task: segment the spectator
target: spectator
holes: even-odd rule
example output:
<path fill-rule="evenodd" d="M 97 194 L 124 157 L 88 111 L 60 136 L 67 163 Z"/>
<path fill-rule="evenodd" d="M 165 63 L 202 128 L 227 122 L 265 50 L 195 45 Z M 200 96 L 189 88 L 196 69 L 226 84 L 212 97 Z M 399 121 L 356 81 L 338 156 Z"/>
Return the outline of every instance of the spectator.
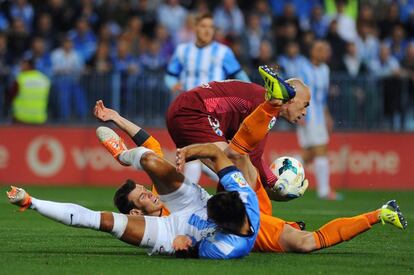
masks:
<path fill-rule="evenodd" d="M 277 53 L 282 53 L 284 50 L 287 44 L 291 42 L 297 42 L 299 38 L 299 31 L 294 23 L 290 23 L 289 24 L 285 24 L 281 30 L 280 35 L 281 36 L 276 37 L 276 47 Z"/>
<path fill-rule="evenodd" d="M 179 31 L 177 35 L 177 44 L 190 42 L 194 42 L 195 40 L 194 27 L 195 19 L 193 14 L 189 14 L 187 17 L 183 26 Z"/>
<path fill-rule="evenodd" d="M 52 26 L 57 30 L 61 32 L 65 32 L 71 29 L 73 22 L 75 14 L 74 10 L 73 5 L 67 5 L 64 0 L 49 0 L 45 7 L 44 6 L 43 13 L 49 14 L 52 20 Z"/>
<path fill-rule="evenodd" d="M 91 58 L 96 49 L 97 40 L 95 34 L 90 28 L 89 21 L 85 18 L 79 18 L 76 23 L 76 28 L 68 33 L 68 37 L 73 41 L 74 48 L 78 53 L 82 59 L 83 62 Z"/>
<path fill-rule="evenodd" d="M 139 58 L 140 63 L 145 73 L 150 72 L 155 72 L 160 73 L 164 71 L 166 67 L 167 63 L 167 61 L 163 56 L 161 52 L 161 46 L 159 41 L 157 40 L 151 40 L 149 44 L 148 50 L 143 53 Z M 156 84 L 159 85 L 159 83 Z"/>
<path fill-rule="evenodd" d="M 222 0 L 221 4 L 214 10 L 214 23 L 216 27 L 226 35 L 240 36 L 244 30 L 244 18 L 243 14 L 237 4 L 236 0 Z"/>
<path fill-rule="evenodd" d="M 52 65 L 51 61 L 51 57 L 49 53 L 46 48 L 45 40 L 43 38 L 39 37 L 34 37 L 32 41 L 32 45 L 30 50 L 25 53 L 25 56 L 32 59 L 34 63 L 34 68 L 39 71 L 46 75 L 49 79 L 52 75 L 51 66 Z"/>
<path fill-rule="evenodd" d="M 276 36 L 281 36 L 281 32 L 283 32 L 285 26 L 293 24 L 295 26 L 296 30 L 300 30 L 300 26 L 298 17 L 297 17 L 295 5 L 292 4 L 294 3 L 286 2 L 285 3 L 282 15 L 277 17 L 273 20 L 275 29 L 276 29 Z"/>
<path fill-rule="evenodd" d="M 353 18 L 346 14 L 346 7 L 347 3 L 346 0 L 335 0 L 336 8 L 336 14 L 331 17 L 331 18 L 337 22 L 337 31 L 339 36 L 344 40 L 348 42 L 350 42 L 355 41 L 355 40 L 357 36 L 356 30 L 356 26 L 355 22 Z"/>
<path fill-rule="evenodd" d="M 0 10 L 0 31 L 6 31 L 9 27 L 9 22 L 6 15 L 2 12 Z"/>
<path fill-rule="evenodd" d="M 161 4 L 158 10 L 158 22 L 168 29 L 168 31 L 171 35 L 174 43 L 176 43 L 177 39 L 176 35 L 183 26 L 185 22 L 188 12 L 180 4 L 178 0 L 167 0 L 166 3 Z"/>
<path fill-rule="evenodd" d="M 82 118 L 86 117 L 87 111 L 87 105 L 85 95 L 80 83 L 80 74 L 82 73 L 84 65 L 82 59 L 73 48 L 73 43 L 70 38 L 67 37 L 63 39 L 61 47 L 54 50 L 51 55 L 54 92 L 56 92 L 57 106 L 56 105 L 58 117 L 63 120 L 68 120 L 72 114 L 72 109 L 76 110 L 78 116 Z"/>
<path fill-rule="evenodd" d="M 346 51 L 343 57 L 342 56 L 342 61 L 340 67 L 339 66 L 338 71 L 346 73 L 349 76 L 353 78 L 359 76 L 368 72 L 368 66 L 363 63 L 361 58 L 359 54 L 355 43 L 353 42 L 348 42 L 346 46 Z"/>
<path fill-rule="evenodd" d="M 405 74 L 407 83 L 405 88 L 408 93 L 409 104 L 407 105 L 412 107 L 414 102 L 414 42 L 410 43 L 406 50 L 406 57 L 401 64 Z"/>
<path fill-rule="evenodd" d="M 134 3 L 137 3 L 131 7 L 130 14 L 132 16 L 137 16 L 141 19 L 142 23 L 142 32 L 147 36 L 153 36 L 154 30 L 155 27 L 157 23 L 156 19 L 157 19 L 155 10 L 151 9 L 150 4 L 150 2 L 157 2 L 155 1 L 144 0 L 140 0 Z"/>
<path fill-rule="evenodd" d="M 75 17 L 78 18 L 85 18 L 85 19 L 92 28 L 92 29 L 96 30 L 98 26 L 99 20 L 99 18 L 96 10 L 94 5 L 94 1 L 92 0 L 81 0 L 81 4 L 77 12 Z"/>
<path fill-rule="evenodd" d="M 384 18 L 384 19 L 380 21 L 378 25 L 380 33 L 380 39 L 382 40 L 390 36 L 395 26 L 401 23 L 399 17 L 399 7 L 397 3 L 393 2 L 391 2 L 387 10 L 388 12 Z"/>
<path fill-rule="evenodd" d="M 380 47 L 379 56 L 375 59 L 370 61 L 369 67 L 371 74 L 372 74 L 377 77 L 385 77 L 398 76 L 400 73 L 400 65 L 397 59 L 391 55 L 391 52 L 389 47 L 386 43 L 382 43 Z"/>
<path fill-rule="evenodd" d="M 323 9 L 321 5 L 316 5 L 311 9 L 311 14 L 309 18 L 304 18 L 301 22 L 302 29 L 309 30 L 313 32 L 318 39 L 325 38 L 328 30 L 330 19 L 323 13 Z"/>
<path fill-rule="evenodd" d="M 362 61 L 367 64 L 378 56 L 379 48 L 380 43 L 378 39 L 375 35 L 375 33 L 371 25 L 366 23 L 362 23 L 358 25 L 358 36 L 355 42 L 356 44 L 358 53 Z"/>
<path fill-rule="evenodd" d="M 10 52 L 13 57 L 15 62 L 21 58 L 23 53 L 27 50 L 28 46 L 30 43 L 30 35 L 25 28 L 25 25 L 23 21 L 19 18 L 15 18 L 13 21 L 12 25 L 12 29 L 10 31 L 8 35 L 8 47 Z"/>
<path fill-rule="evenodd" d="M 113 57 L 113 61 L 114 71 L 120 75 L 121 79 L 120 94 L 121 92 L 120 104 L 121 104 L 120 108 L 127 114 L 133 115 L 135 110 L 133 102 L 134 103 L 133 99 L 136 98 L 132 95 L 133 87 L 128 86 L 128 80 L 133 78 L 129 77 L 136 75 L 141 72 L 137 58 L 132 55 L 130 50 L 130 46 L 127 40 L 120 40 L 118 43 L 116 55 Z"/>
<path fill-rule="evenodd" d="M 101 42 L 100 44 L 99 42 L 97 49 L 95 53 L 92 57 L 86 64 L 87 71 L 90 72 L 98 74 L 107 74 L 111 72 L 113 68 L 112 60 L 110 56 L 110 49 L 109 45 L 105 42 Z"/>
<path fill-rule="evenodd" d="M 342 39 L 340 35 L 338 33 L 337 26 L 338 28 L 337 22 L 336 20 L 332 20 L 330 24 L 328 33 L 326 39 L 328 43 L 329 43 L 332 50 L 332 57 L 329 63 L 329 65 L 330 69 L 334 71 L 338 69 L 340 67 L 341 59 L 341 58 L 344 54 L 345 53 L 346 41 Z"/>
<path fill-rule="evenodd" d="M 13 20 L 17 18 L 18 18 L 23 21 L 25 29 L 29 32 L 31 32 L 33 27 L 34 11 L 32 5 L 25 0 L 16 0 L 12 2 L 10 6 L 9 13 L 12 19 Z"/>
<path fill-rule="evenodd" d="M 259 1 L 255 1 L 255 6 L 254 13 L 258 14 L 258 15 L 260 19 L 260 25 L 263 32 L 267 33 L 271 32 L 271 29 L 273 20 L 270 8 L 269 7 L 268 2 L 265 0 L 257 0 Z"/>
<path fill-rule="evenodd" d="M 161 48 L 160 50 L 161 54 L 165 60 L 170 60 L 170 59 L 174 52 L 175 46 L 171 37 L 166 28 L 162 25 L 157 25 L 155 29 L 155 39 L 159 41 Z"/>
<path fill-rule="evenodd" d="M 366 5 L 362 5 L 359 12 L 357 20 L 357 30 L 359 25 L 367 25 L 375 29 L 377 26 L 376 18 L 375 18 L 373 9 L 370 5 L 364 4 Z"/>
<path fill-rule="evenodd" d="M 7 47 L 7 37 L 5 33 L 0 33 L 0 107 L 2 111 L 0 113 L 0 117 L 3 116 L 5 117 L 8 116 L 10 104 L 5 105 L 6 101 L 7 89 L 9 88 L 10 76 L 13 63 L 12 57 Z"/>
<path fill-rule="evenodd" d="M 13 57 L 9 50 L 8 49 L 8 39 L 6 34 L 4 33 L 0 33 L 0 77 L 3 79 L 8 77 L 11 72 L 11 68 L 13 64 Z"/>
<path fill-rule="evenodd" d="M 52 20 L 50 15 L 46 13 L 42 13 L 38 18 L 36 21 L 34 36 L 37 37 L 44 39 L 45 45 L 47 51 L 50 51 L 56 47 L 58 43 L 57 38 L 57 33 L 52 24 Z"/>
<path fill-rule="evenodd" d="M 99 30 L 98 33 L 98 37 L 99 43 L 105 43 L 109 46 L 110 52 L 115 52 L 117 47 L 115 37 L 117 37 L 122 29 L 115 27 L 114 29 L 113 27 L 118 25 L 113 25 L 110 23 L 106 23 L 101 25 Z"/>
<path fill-rule="evenodd" d="M 309 57 L 310 55 L 309 50 L 316 39 L 314 32 L 310 31 L 306 31 L 301 35 L 300 42 L 300 46 L 301 52 L 304 56 Z"/>
<path fill-rule="evenodd" d="M 391 50 L 392 55 L 399 61 L 401 62 L 403 60 L 408 44 L 407 38 L 406 40 L 405 35 L 405 31 L 402 24 L 396 24 L 392 30 L 392 36 L 386 39 L 385 38 L 385 42 Z"/>
<path fill-rule="evenodd" d="M 248 20 L 248 24 L 246 29 L 242 36 L 244 47 L 248 53 L 249 59 L 253 59 L 258 57 L 259 55 L 261 41 L 264 39 L 270 39 L 262 29 L 260 23 L 260 18 L 258 14 L 253 13 L 249 15 Z"/>
<path fill-rule="evenodd" d="M 134 56 L 138 56 L 140 53 L 141 42 L 142 30 L 142 23 L 141 19 L 137 16 L 134 16 L 129 19 L 128 24 L 126 30 L 122 35 L 122 39 L 127 40 L 130 46 L 130 51 Z"/>
<path fill-rule="evenodd" d="M 402 89 L 402 83 L 400 78 L 401 72 L 400 65 L 397 59 L 391 55 L 391 51 L 387 44 L 383 43 L 380 47 L 379 57 L 370 63 L 370 67 L 371 73 L 379 79 L 383 94 L 383 104 L 384 114 L 391 126 L 395 130 L 400 130 L 404 122 L 404 117 L 402 114 L 403 110 L 401 97 Z"/>
<path fill-rule="evenodd" d="M 262 40 L 260 46 L 259 55 L 257 58 L 253 59 L 253 63 L 252 61 L 253 66 L 252 70 L 249 74 L 254 76 L 253 79 L 260 79 L 260 76 L 257 69 L 260 65 L 268 65 L 274 67 L 276 67 L 276 63 L 274 59 L 273 48 L 271 42 L 267 40 Z"/>
<path fill-rule="evenodd" d="M 42 124 L 46 122 L 47 118 L 47 113 L 48 99 L 50 87 L 50 82 L 47 76 L 36 70 L 32 59 L 22 59 L 20 66 L 20 73 L 18 74 L 10 92 L 10 97 L 12 104 L 12 112 L 14 121 L 27 124 Z"/>
<path fill-rule="evenodd" d="M 285 78 L 291 78 L 298 77 L 301 67 L 303 66 L 306 61 L 305 56 L 301 55 L 299 46 L 297 42 L 292 41 L 287 44 L 284 53 L 278 59 L 278 64 L 280 65 L 282 73 Z"/>

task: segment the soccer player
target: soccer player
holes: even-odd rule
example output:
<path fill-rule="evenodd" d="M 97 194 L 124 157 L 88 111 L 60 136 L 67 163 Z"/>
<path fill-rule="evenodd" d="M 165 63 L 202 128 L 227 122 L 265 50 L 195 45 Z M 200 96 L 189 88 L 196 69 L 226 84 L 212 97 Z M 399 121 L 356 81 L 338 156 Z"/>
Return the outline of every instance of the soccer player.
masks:
<path fill-rule="evenodd" d="M 174 165 L 164 159 L 151 150 L 141 147 L 127 150 L 117 135 L 107 127 L 100 127 L 97 133 L 102 142 L 112 148 L 107 147 L 122 164 L 137 167 L 142 167 L 148 173 L 159 193 L 159 198 L 163 200 L 172 214 L 167 217 L 132 215 L 94 211 L 75 204 L 63 203 L 41 200 L 30 196 L 23 189 L 14 187 L 7 193 L 10 202 L 19 206 L 21 210 L 32 209 L 44 216 L 69 226 L 88 228 L 110 233 L 125 242 L 134 245 L 150 248 L 150 254 L 172 254 L 176 252 L 182 256 L 219 259 L 239 258 L 247 255 L 253 247 L 259 228 L 259 211 L 257 197 L 246 181 L 241 173 L 218 147 L 212 144 L 195 145 L 177 150 L 177 165 L 181 168 L 186 160 L 191 160 L 201 158 L 209 158 L 213 163 L 222 184 L 226 191 L 211 196 L 202 188 L 196 184 L 189 183 Z M 153 213 L 162 206 L 158 198 L 143 191 L 142 187 L 136 186 L 129 196 L 135 195 L 137 204 L 143 212 Z"/>
<path fill-rule="evenodd" d="M 297 127 L 297 133 L 299 144 L 302 149 L 302 158 L 306 166 L 313 161 L 316 180 L 317 194 L 319 198 L 333 200 L 340 199 L 340 195 L 331 189 L 329 181 L 330 175 L 328 152 L 327 146 L 329 141 L 329 134 L 332 130 L 333 124 L 331 116 L 327 105 L 327 101 L 329 85 L 329 69 L 325 62 L 326 62 L 330 51 L 329 46 L 325 41 L 318 41 L 314 42 L 310 50 L 310 59 L 301 66 L 300 71 L 300 77 L 309 88 L 312 95 L 312 100 L 310 103 L 308 113 L 303 123 Z"/>
<path fill-rule="evenodd" d="M 231 49 L 225 45 L 213 40 L 215 29 L 212 15 L 208 13 L 202 13 L 197 16 L 195 20 L 195 34 L 196 38 L 195 42 L 182 43 L 178 45 L 168 65 L 165 80 L 166 86 L 176 95 L 200 85 L 211 81 L 228 79 L 232 78 L 250 82 L 249 78 L 240 65 Z M 194 182 L 198 182 L 201 175 L 202 167 L 200 161 L 192 162 L 186 164 L 185 175 Z M 203 169 L 208 173 L 208 170 Z"/>
<path fill-rule="evenodd" d="M 390 223 L 399 228 L 405 228 L 407 224 L 395 201 L 390 201 L 380 209 L 349 218 L 338 218 L 326 224 L 315 232 L 301 231 L 297 223 L 290 223 L 266 213 L 266 204 L 263 200 L 267 197 L 263 195 L 259 201 L 260 212 L 260 227 L 253 251 L 268 252 L 308 252 L 332 246 L 352 238 L 369 229 L 380 221 Z M 241 153 L 232 151 L 230 155 L 243 160 L 242 155 L 247 155 L 243 148 L 248 148 L 257 144 L 257 140 L 264 136 L 267 129 L 262 127 L 256 128 L 258 136 L 252 138 L 251 133 L 247 128 L 257 122 L 257 117 L 262 116 L 261 124 L 267 125 L 273 117 L 263 113 L 260 106 L 243 122 L 244 126 L 235 136 L 228 150 L 235 149 Z M 149 214 L 147 208 L 142 206 L 142 202 L 148 196 L 154 197 L 149 191 L 143 191 L 142 186 L 136 185 L 133 181 L 129 181 L 116 192 L 114 199 L 115 204 L 121 213 L 140 214 L 144 213 Z M 101 104 L 97 104 L 95 115 L 103 121 L 112 120 L 131 136 L 146 136 L 146 140 L 133 138 L 137 145 L 154 138 L 140 128 L 130 123 L 122 123 L 126 120 L 120 117 L 115 111 L 105 108 Z M 260 198 L 261 184 L 253 165 L 244 159 L 239 167 L 252 187 Z M 152 215 L 164 215 L 163 211 L 160 206 Z M 123 147 L 106 145 L 106 149 Z M 130 135 L 139 128 L 139 134 Z M 152 146 L 159 147 L 158 143 L 152 142 Z M 273 106 L 269 109 L 276 109 L 281 107 Z M 236 141 L 244 146 L 234 145 Z"/>
<path fill-rule="evenodd" d="M 264 103 L 264 109 L 269 109 L 264 101 L 265 88 L 259 85 L 235 80 L 229 81 L 214 81 L 200 86 L 178 96 L 169 108 L 167 115 L 167 127 L 170 135 L 178 148 L 192 144 L 198 143 L 213 142 L 221 148 L 228 147 L 228 140 L 232 139 L 246 117 L 250 115 L 257 107 Z M 290 79 L 285 81 L 296 90 L 296 96 L 273 113 L 271 122 L 261 126 L 271 128 L 278 118 L 281 117 L 292 123 L 298 123 L 306 114 L 306 109 L 310 101 L 309 89 L 298 79 Z M 277 195 L 271 189 L 276 182 L 276 178 L 262 157 L 263 152 L 267 138 L 265 136 L 249 153 L 251 161 L 258 170 L 264 185 L 272 199 L 278 200 Z M 268 68 L 264 65 L 259 71 L 262 75 Z"/>

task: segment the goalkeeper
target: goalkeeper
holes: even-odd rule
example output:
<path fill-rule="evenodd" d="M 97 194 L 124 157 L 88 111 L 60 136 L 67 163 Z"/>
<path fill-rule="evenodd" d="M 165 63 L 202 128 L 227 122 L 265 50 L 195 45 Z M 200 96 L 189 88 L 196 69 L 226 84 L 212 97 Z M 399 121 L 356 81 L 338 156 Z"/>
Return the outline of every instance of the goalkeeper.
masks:
<path fill-rule="evenodd" d="M 285 81 L 276 81 L 269 78 L 273 72 L 266 66 L 261 66 L 259 70 L 269 91 L 275 93 L 274 97 L 286 100 L 294 96 L 296 90 L 297 96 L 288 102 L 272 110 L 269 106 L 269 102 L 265 102 L 265 97 L 271 97 L 270 92 L 266 92 L 265 88 L 259 85 L 236 80 L 215 81 L 201 85 L 185 93 L 180 94 L 170 106 L 167 115 L 167 124 L 168 130 L 177 148 L 183 147 L 192 144 L 209 142 L 215 144 L 224 150 L 228 145 L 228 141 L 232 139 L 245 118 L 250 115 L 258 106 L 263 111 L 271 114 L 271 121 L 263 124 L 259 113 L 256 122 L 251 126 L 252 134 L 256 133 L 256 128 L 271 128 L 279 117 L 283 118 L 292 123 L 296 123 L 304 117 L 310 100 L 310 92 L 300 79 L 292 79 Z M 253 165 L 257 168 L 264 186 L 272 200 L 286 200 L 285 194 L 281 197 L 275 185 L 277 179 L 270 169 L 269 164 L 264 161 L 262 156 L 267 138 L 266 134 L 259 139 L 257 144 L 254 144 L 254 148 L 246 148 Z"/>

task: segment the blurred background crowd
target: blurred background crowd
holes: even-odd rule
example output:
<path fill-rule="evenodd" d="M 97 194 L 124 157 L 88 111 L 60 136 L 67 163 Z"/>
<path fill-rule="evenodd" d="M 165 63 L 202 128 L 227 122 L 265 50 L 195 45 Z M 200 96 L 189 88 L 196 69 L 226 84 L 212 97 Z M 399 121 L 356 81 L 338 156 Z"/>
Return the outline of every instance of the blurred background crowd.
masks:
<path fill-rule="evenodd" d="M 175 95 L 167 89 L 163 81 L 166 68 L 177 44 L 194 40 L 194 18 L 197 13 L 212 12 L 216 29 L 215 39 L 231 48 L 250 80 L 260 83 L 257 71 L 257 65 L 268 64 L 278 65 L 283 76 L 292 78 L 301 65 L 302 59 L 308 57 L 310 45 L 317 39 L 324 39 L 330 45 L 325 49 L 331 74 L 331 82 L 328 101 L 337 129 L 413 131 L 414 127 L 413 101 L 414 91 L 414 0 L 260 0 L 254 1 L 218 0 L 213 1 L 193 0 L 70 0 L 2 0 L 0 4 L 0 121 L 7 123 L 14 121 L 12 112 L 13 98 L 18 89 L 19 75 L 27 66 L 35 68 L 49 79 L 51 88 L 48 97 L 48 123 L 85 123 L 94 121 L 89 113 L 96 100 L 101 99 L 125 115 L 145 125 L 163 126 L 165 110 Z"/>

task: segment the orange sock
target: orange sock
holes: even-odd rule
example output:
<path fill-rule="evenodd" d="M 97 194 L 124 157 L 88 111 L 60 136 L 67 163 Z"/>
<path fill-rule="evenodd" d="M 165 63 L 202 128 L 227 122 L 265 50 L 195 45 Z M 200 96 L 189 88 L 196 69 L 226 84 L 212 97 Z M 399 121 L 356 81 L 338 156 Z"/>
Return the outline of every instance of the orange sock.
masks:
<path fill-rule="evenodd" d="M 153 150 L 158 156 L 163 157 L 163 153 L 161 149 L 160 143 L 152 136 L 150 136 L 142 145 L 142 146 L 147 148 Z"/>
<path fill-rule="evenodd" d="M 260 141 L 264 139 L 269 130 L 269 125 L 274 117 L 278 116 L 281 107 L 276 107 L 272 105 L 267 101 L 258 106 L 249 116 L 245 118 L 237 132 L 233 138 L 230 143 L 230 147 L 237 152 L 241 154 L 247 154 L 253 150 Z"/>
<path fill-rule="evenodd" d="M 317 249 L 326 248 L 351 239 L 356 236 L 370 229 L 372 224 L 377 223 L 379 219 L 378 216 L 378 210 L 353 217 L 349 218 L 339 218 L 332 221 L 326 224 L 316 231 L 313 234 L 317 244 Z"/>

